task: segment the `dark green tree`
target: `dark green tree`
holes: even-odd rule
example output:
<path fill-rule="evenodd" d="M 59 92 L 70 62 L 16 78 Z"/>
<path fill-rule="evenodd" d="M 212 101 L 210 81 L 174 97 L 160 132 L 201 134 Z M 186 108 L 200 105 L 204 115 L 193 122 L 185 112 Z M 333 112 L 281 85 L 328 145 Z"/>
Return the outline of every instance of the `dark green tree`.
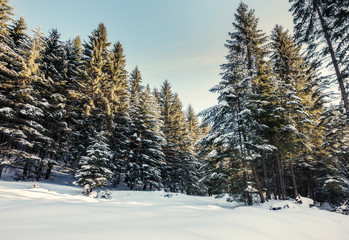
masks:
<path fill-rule="evenodd" d="M 105 132 L 93 132 L 89 138 L 89 144 L 86 150 L 86 154 L 80 157 L 80 167 L 76 174 L 77 181 L 75 182 L 76 184 L 84 187 L 85 193 L 87 195 L 96 188 L 101 187 L 108 185 L 111 181 L 113 173 L 112 172 L 113 167 L 112 164 L 112 158 L 113 154 L 110 149 L 107 138 L 105 136 Z"/>

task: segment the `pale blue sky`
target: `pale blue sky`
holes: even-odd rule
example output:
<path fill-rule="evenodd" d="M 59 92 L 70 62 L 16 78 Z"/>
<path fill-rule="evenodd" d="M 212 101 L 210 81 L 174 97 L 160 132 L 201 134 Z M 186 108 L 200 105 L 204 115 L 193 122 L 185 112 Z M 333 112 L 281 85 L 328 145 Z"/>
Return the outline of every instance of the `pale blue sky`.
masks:
<path fill-rule="evenodd" d="M 227 52 L 224 45 L 230 31 L 234 31 L 232 25 L 236 9 L 241 0 L 85 0 L 9 0 L 10 5 L 14 7 L 15 17 L 24 16 L 30 29 L 33 29 L 40 25 L 43 32 L 47 34 L 49 29 L 57 28 L 64 40 L 80 35 L 84 40 L 103 21 L 107 27 L 109 41 L 114 43 L 119 41 L 123 44 L 127 62 L 127 69 L 130 73 L 137 64 L 141 72 L 144 85 L 149 83 L 152 88 L 159 88 L 164 80 L 168 79 L 172 86 L 173 90 L 179 94 L 185 109 L 190 102 L 197 113 L 198 112 L 216 104 L 216 96 L 208 91 L 220 80 L 220 65 L 224 63 Z M 255 9 L 256 16 L 260 18 L 259 28 L 269 35 L 275 24 L 280 24 L 292 30 L 292 16 L 288 10 L 290 6 L 288 0 L 243 0 L 249 7 Z"/>

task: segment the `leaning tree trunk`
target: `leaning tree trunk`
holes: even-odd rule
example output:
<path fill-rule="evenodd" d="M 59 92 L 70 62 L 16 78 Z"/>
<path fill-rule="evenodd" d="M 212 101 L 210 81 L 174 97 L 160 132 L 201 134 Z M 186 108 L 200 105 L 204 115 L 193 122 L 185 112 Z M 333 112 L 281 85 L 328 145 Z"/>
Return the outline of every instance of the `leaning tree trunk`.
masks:
<path fill-rule="evenodd" d="M 347 93 L 346 93 L 344 84 L 342 76 L 340 72 L 338 62 L 335 56 L 335 55 L 331 40 L 330 41 L 330 36 L 321 12 L 317 0 L 314 0 L 313 3 L 316 11 L 319 17 L 319 18 L 321 25 L 329 50 L 332 62 L 335 69 L 335 71 L 339 85 L 343 102 L 344 102 L 344 106 L 346 110 L 347 115 L 349 116 L 349 102 Z"/>

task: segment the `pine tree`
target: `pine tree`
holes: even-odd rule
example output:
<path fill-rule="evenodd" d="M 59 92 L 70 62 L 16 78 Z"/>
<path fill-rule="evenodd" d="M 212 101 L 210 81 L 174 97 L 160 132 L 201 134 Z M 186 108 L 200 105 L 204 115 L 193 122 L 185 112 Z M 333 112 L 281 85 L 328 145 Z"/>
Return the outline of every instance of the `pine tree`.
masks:
<path fill-rule="evenodd" d="M 117 42 L 114 46 L 108 57 L 106 68 L 108 77 L 111 81 L 104 86 L 109 86 L 107 90 L 107 98 L 109 101 L 110 111 L 112 118 L 112 122 L 110 127 L 111 135 L 111 146 L 115 154 L 113 158 L 115 169 L 113 170 L 114 176 L 114 185 L 118 184 L 122 180 L 120 176 L 126 172 L 126 162 L 130 154 L 130 150 L 129 146 L 130 142 L 131 124 L 131 120 L 129 110 L 130 95 L 128 89 L 129 85 L 127 80 L 128 74 L 125 68 L 126 66 L 126 60 L 121 42 Z"/>
<path fill-rule="evenodd" d="M 136 93 L 141 91 L 142 87 L 141 85 L 142 79 L 141 74 L 138 68 L 138 66 L 137 65 L 130 75 L 130 90 L 131 94 L 136 94 Z"/>
<path fill-rule="evenodd" d="M 243 87 L 239 90 L 237 82 L 241 82 L 248 77 L 248 72 L 244 66 L 244 61 L 236 55 L 229 56 L 229 65 L 230 69 L 225 71 L 228 73 L 222 79 L 220 83 L 212 88 L 211 91 L 219 93 L 218 100 L 219 104 L 200 113 L 203 118 L 203 122 L 209 125 L 210 129 L 208 133 L 204 138 L 199 141 L 202 146 L 200 155 L 204 156 L 207 163 L 206 166 L 207 176 L 205 179 L 208 189 L 208 194 L 219 194 L 223 192 L 231 193 L 239 199 L 244 201 L 248 198 L 249 204 L 252 204 L 250 195 L 247 190 L 248 188 L 248 172 L 246 161 L 246 155 L 243 144 L 242 133 L 243 124 L 242 115 L 239 114 L 240 102 L 244 102 L 243 100 L 244 94 L 240 92 Z M 224 69 L 228 69 L 228 64 L 226 64 Z"/>
<path fill-rule="evenodd" d="M 13 41 L 17 48 L 18 48 L 22 45 L 26 44 L 26 41 L 27 43 L 29 37 L 28 36 L 25 31 L 27 30 L 27 26 L 24 18 L 22 17 L 19 18 L 19 19 L 13 22 L 13 23 L 9 28 L 9 36 Z"/>
<path fill-rule="evenodd" d="M 110 109 L 110 103 L 106 87 L 112 80 L 107 71 L 108 57 L 110 53 L 108 47 L 111 43 L 107 40 L 107 31 L 104 24 L 100 23 L 95 31 L 93 31 L 91 36 L 89 36 L 89 41 L 84 43 L 83 55 L 84 57 L 81 68 L 81 76 L 79 76 L 79 80 L 81 95 L 81 105 L 83 105 L 84 111 L 81 115 L 82 120 L 79 124 L 80 131 L 82 139 L 87 139 L 87 136 L 83 133 L 82 129 L 87 126 L 92 131 L 94 128 L 96 132 L 105 131 L 109 133 L 111 126 L 111 121 L 112 117 Z M 75 51 L 79 51 L 79 46 L 76 45 Z M 84 143 L 83 146 L 87 147 L 89 143 Z"/>
<path fill-rule="evenodd" d="M 12 70 L 15 74 L 6 79 L 5 82 L 8 83 L 6 92 L 8 97 L 5 104 L 11 109 L 12 117 L 6 119 L 3 123 L 9 131 L 10 135 L 5 134 L 8 143 L 7 154 L 11 160 L 16 159 L 11 162 L 11 166 L 23 169 L 22 177 L 26 178 L 30 176 L 30 172 L 34 171 L 36 180 L 40 179 L 42 174 L 43 168 L 49 164 L 54 154 L 52 147 L 54 141 L 50 133 L 45 124 L 45 116 L 49 107 L 48 102 L 41 95 L 41 91 L 37 86 L 44 85 L 45 79 L 40 76 L 38 70 L 38 61 L 41 51 L 40 47 L 36 45 L 37 34 L 30 43 L 27 58 L 22 60 L 24 70 L 18 72 L 14 69 Z M 17 52 L 15 44 L 13 44 L 13 52 Z M 16 136 L 12 134 L 17 132 Z"/>
<path fill-rule="evenodd" d="M 196 184 L 195 182 L 191 182 L 195 177 L 194 173 L 192 170 L 195 158 L 194 159 L 192 153 L 190 150 L 189 133 L 186 129 L 186 125 L 184 113 L 182 109 L 182 105 L 177 94 L 174 94 L 168 81 L 165 81 L 158 96 L 164 125 L 163 130 L 166 140 L 166 145 L 164 146 L 165 160 L 166 164 L 163 168 L 162 172 L 162 176 L 164 183 L 164 187 L 172 192 L 180 191 L 193 192 Z"/>
<path fill-rule="evenodd" d="M 192 144 L 190 145 L 194 145 L 197 140 L 202 136 L 202 132 L 199 125 L 199 122 L 194 111 L 193 107 L 190 105 L 189 105 L 186 112 L 186 120 L 188 129 Z"/>
<path fill-rule="evenodd" d="M 316 136 L 317 132 L 321 134 L 321 129 L 317 127 L 316 123 L 322 110 L 323 101 L 321 93 L 314 83 L 316 79 L 311 65 L 305 61 L 300 52 L 301 47 L 297 45 L 294 39 L 282 27 L 277 25 L 274 29 L 272 35 L 272 59 L 277 80 L 278 88 L 278 100 L 276 103 L 275 120 L 271 134 L 274 145 L 278 147 L 278 157 L 279 161 L 274 162 L 276 166 L 288 166 L 292 177 L 294 196 L 298 195 L 296 179 L 293 169 L 295 164 L 292 162 L 297 161 L 297 169 L 302 169 L 301 162 L 306 163 L 309 167 L 309 157 L 319 150 L 321 143 L 321 136 Z M 286 195 L 285 189 L 282 189 L 285 183 L 282 176 L 285 171 L 282 167 L 281 171 L 277 174 L 280 179 L 278 185 L 281 187 L 282 195 Z"/>
<path fill-rule="evenodd" d="M 0 97 L 0 106 L 1 118 L 0 122 L 1 136 L 1 154 L 7 157 L 9 161 L 1 162 L 0 176 L 4 165 L 10 165 L 18 167 L 26 164 L 30 161 L 34 161 L 38 159 L 30 150 L 34 147 L 33 136 L 39 137 L 41 133 L 34 129 L 40 125 L 23 118 L 28 111 L 32 110 L 32 116 L 27 116 L 33 118 L 37 114 L 42 115 L 40 111 L 37 112 L 37 107 L 30 104 L 34 99 L 32 95 L 33 90 L 31 86 L 27 85 L 31 79 L 29 75 L 28 68 L 25 59 L 17 53 L 17 47 L 9 36 L 8 22 L 12 13 L 12 8 L 7 5 L 7 1 L 0 1 L 0 35 L 1 39 L 0 44 Z M 35 125 L 33 129 L 30 125 Z"/>
<path fill-rule="evenodd" d="M 145 128 L 144 123 L 143 116 L 141 116 L 141 91 L 140 84 L 142 80 L 140 72 L 137 66 L 131 73 L 129 81 L 130 89 L 130 101 L 129 112 L 132 122 L 130 130 L 130 154 L 127 160 L 126 176 L 125 181 L 127 183 L 131 190 L 133 190 L 135 186 L 140 186 L 144 185 L 143 178 L 143 160 L 142 156 L 143 144 L 143 135 Z"/>
<path fill-rule="evenodd" d="M 72 167 L 75 171 L 78 166 L 78 160 L 80 155 L 84 150 L 82 143 L 85 139 L 85 128 L 83 119 L 86 118 L 84 106 L 86 97 L 83 90 L 82 85 L 80 81 L 83 75 L 82 71 L 83 65 L 83 55 L 82 53 L 83 49 L 80 37 L 78 36 L 72 40 L 74 41 L 68 41 L 65 45 L 67 71 L 66 74 L 66 83 L 64 88 L 66 92 L 66 103 L 65 103 L 67 127 L 71 130 L 65 140 L 69 150 L 64 157 L 66 162 L 65 167 Z"/>
<path fill-rule="evenodd" d="M 14 14 L 12 12 L 13 8 L 9 5 L 8 4 L 8 0 L 0 0 L 0 37 L 2 41 L 6 41 L 8 37 L 9 31 L 9 22 L 12 18 L 10 17 Z"/>
<path fill-rule="evenodd" d="M 165 156 L 163 152 L 163 147 L 165 144 L 165 138 L 163 133 L 161 130 L 163 126 L 163 122 L 161 120 L 161 114 L 160 107 L 156 99 L 151 93 L 150 87 L 147 87 L 142 93 L 140 98 L 141 102 L 140 114 L 143 125 L 141 129 L 142 149 L 141 157 L 142 167 L 142 181 L 144 184 L 144 190 L 148 185 L 150 189 L 154 187 L 158 189 L 163 187 L 162 183 L 161 172 L 162 167 L 165 163 Z"/>
<path fill-rule="evenodd" d="M 86 107 L 87 114 L 90 114 L 90 110 L 94 110 L 99 113 L 104 112 L 108 115 L 110 112 L 108 107 L 109 105 L 108 99 L 104 95 L 104 87 L 109 80 L 107 74 L 104 70 L 106 68 L 109 52 L 108 48 L 111 44 L 107 38 L 107 31 L 105 25 L 102 23 L 100 23 L 97 29 L 93 31 L 91 36 L 89 36 L 89 42 L 84 42 L 84 51 L 83 51 L 85 58 L 84 64 L 85 92 L 86 96 L 88 96 L 88 103 Z"/>
<path fill-rule="evenodd" d="M 8 0 L 1 0 L 0 3 L 0 51 L 1 55 L 0 60 L 0 76 L 1 80 L 10 79 L 16 79 L 14 78 L 21 79 L 18 81 L 24 81 L 25 78 L 28 77 L 27 72 L 27 67 L 25 63 L 23 56 L 19 55 L 16 47 L 14 41 L 10 37 L 9 21 L 11 20 L 12 12 L 13 8 L 8 5 Z"/>
<path fill-rule="evenodd" d="M 327 129 L 326 133 L 324 136 L 324 141 L 321 147 L 322 147 L 328 155 L 325 155 L 326 171 L 321 177 L 317 179 L 317 188 L 315 191 L 317 200 L 321 202 L 329 202 L 336 205 L 341 205 L 348 199 L 349 195 L 348 187 L 349 171 L 349 129 L 346 117 L 344 113 L 346 109 L 331 105 L 324 113 L 323 112 L 319 125 Z"/>
<path fill-rule="evenodd" d="M 59 86 L 65 84 L 64 80 L 66 80 L 66 68 L 65 63 L 66 55 L 63 43 L 60 40 L 60 35 L 56 29 L 52 29 L 48 37 L 45 42 L 45 49 L 43 53 L 42 64 L 40 67 L 42 72 L 45 74 L 45 78 L 49 79 L 49 77 L 53 81 L 57 88 L 62 88 L 65 86 Z M 62 92 L 62 90 L 59 91 Z"/>
<path fill-rule="evenodd" d="M 79 179 L 75 183 L 79 185 L 84 187 L 85 193 L 87 195 L 96 188 L 105 186 L 109 184 L 112 177 L 112 173 L 111 169 L 113 169 L 112 163 L 111 159 L 112 159 L 113 154 L 110 149 L 107 138 L 105 136 L 105 132 L 96 132 L 94 131 L 89 138 L 90 143 L 86 150 L 86 154 L 80 157 L 80 168 L 77 172 L 75 177 Z"/>
<path fill-rule="evenodd" d="M 132 189 L 136 186 L 141 186 L 145 190 L 149 185 L 150 189 L 154 187 L 158 189 L 162 187 L 161 168 L 164 163 L 164 155 L 162 151 L 162 146 L 164 143 L 164 138 L 161 131 L 162 123 L 160 119 L 160 110 L 157 101 L 152 95 L 149 88 L 145 89 L 141 84 L 142 81 L 141 74 L 137 66 L 130 75 L 130 110 L 129 110 L 132 121 L 130 144 L 130 148 L 132 152 L 128 160 L 128 167 L 126 181 Z"/>

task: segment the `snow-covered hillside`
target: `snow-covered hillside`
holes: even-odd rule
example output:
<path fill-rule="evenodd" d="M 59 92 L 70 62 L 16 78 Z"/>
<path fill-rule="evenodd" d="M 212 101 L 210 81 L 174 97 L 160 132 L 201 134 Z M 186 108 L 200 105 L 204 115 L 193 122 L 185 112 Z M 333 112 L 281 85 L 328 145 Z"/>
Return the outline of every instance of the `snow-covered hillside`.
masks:
<path fill-rule="evenodd" d="M 234 203 L 228 203 L 223 199 L 216 199 L 208 197 L 197 197 L 178 194 L 168 194 L 164 192 L 113 191 L 113 200 L 102 200 L 81 196 L 79 187 L 40 183 L 40 188 L 30 189 L 31 183 L 27 182 L 14 182 L 0 181 L 0 239 L 7 240 L 33 239 L 38 240 L 45 240 L 124 239 L 160 240 L 207 239 L 217 240 L 232 239 L 256 239 L 260 240 L 264 239 L 317 240 L 340 240 L 349 239 L 349 217 L 338 214 L 289 203 L 290 208 L 276 211 L 269 210 L 272 203 L 268 203 L 260 206 L 244 207 L 234 207 Z"/>

